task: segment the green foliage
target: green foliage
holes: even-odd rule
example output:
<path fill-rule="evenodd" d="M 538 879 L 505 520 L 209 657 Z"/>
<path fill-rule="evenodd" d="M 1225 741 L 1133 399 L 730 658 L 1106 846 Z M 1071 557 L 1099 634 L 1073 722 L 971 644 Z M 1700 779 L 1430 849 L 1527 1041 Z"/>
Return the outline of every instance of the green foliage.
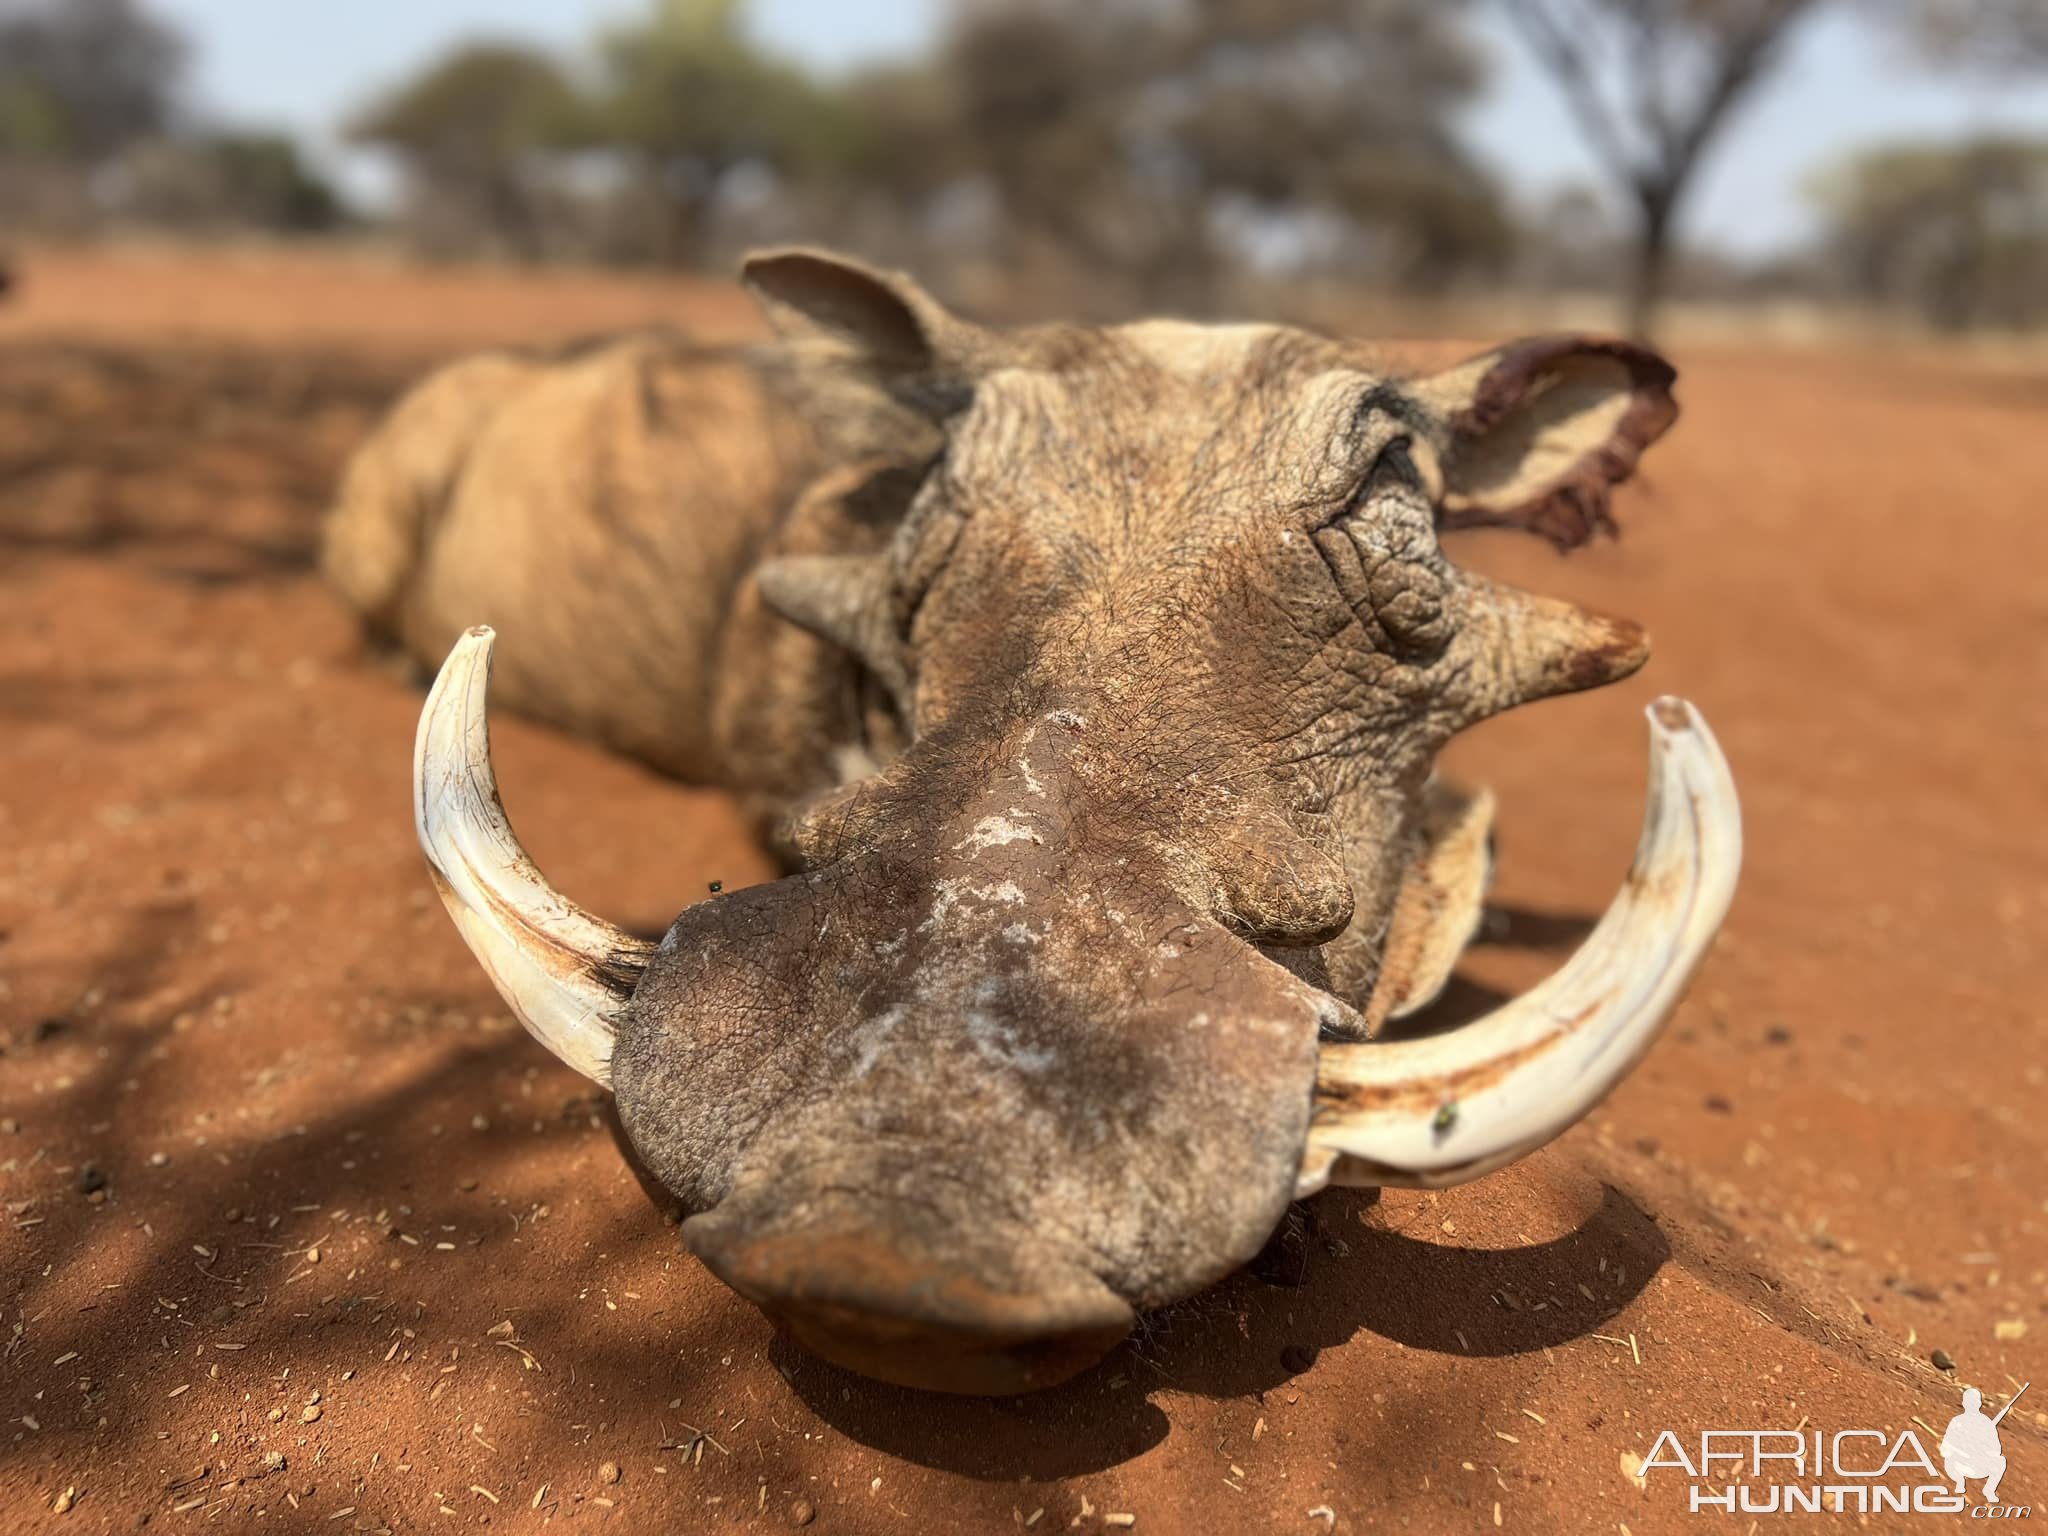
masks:
<path fill-rule="evenodd" d="M 851 77 L 838 91 L 838 108 L 847 130 L 834 146 L 830 160 L 815 167 L 841 176 L 849 185 L 875 193 L 907 211 L 975 168 L 974 158 L 962 143 L 958 83 L 936 60 L 926 59 L 909 63 L 874 66 Z"/>
<path fill-rule="evenodd" d="M 763 50 L 747 32 L 738 0 L 654 0 L 643 14 L 596 37 L 583 85 L 552 57 L 527 47 L 467 44 L 392 93 L 358 120 L 353 137 L 399 151 L 428 197 L 418 201 L 420 216 L 434 223 L 436 248 L 458 249 L 465 219 L 485 243 L 533 254 L 577 246 L 562 228 L 582 209 L 589 249 L 699 262 L 713 203 L 727 175 L 742 165 L 763 165 L 793 182 L 830 176 L 860 152 L 860 123 L 843 95 Z M 609 152 L 633 170 L 629 185 L 604 194 L 573 190 L 558 161 L 574 151 Z"/>
<path fill-rule="evenodd" d="M 333 191 L 306 166 L 295 143 L 284 134 L 204 130 L 179 110 L 184 46 L 178 35 L 132 0 L 0 0 L 0 167 L 11 174 L 15 216 L 48 228 L 85 229 L 108 217 L 178 229 L 320 230 L 339 223 L 342 211 Z"/>
<path fill-rule="evenodd" d="M 709 178 L 751 160 L 793 173 L 828 168 L 840 162 L 853 131 L 853 117 L 837 94 L 795 66 L 763 50 L 747 33 L 741 0 L 657 0 L 646 19 L 616 27 L 599 41 L 602 83 L 587 127 L 595 141 L 628 148 L 654 161 L 680 163 Z"/>
<path fill-rule="evenodd" d="M 170 125 L 184 60 L 184 43 L 174 31 L 146 14 L 133 0 L 0 0 L 0 154 L 28 155 L 89 165 L 103 162 L 129 144 L 165 130 Z"/>
<path fill-rule="evenodd" d="M 1243 252 L 1232 248 L 1227 222 L 1320 229 L 1322 263 L 1397 282 L 1438 281 L 1500 262 L 1508 240 L 1497 193 L 1450 132 L 1451 114 L 1479 85 L 1479 60 L 1456 18 L 1463 0 L 1207 0 L 1175 6 L 1148 0 L 985 0 L 957 11 L 933 57 L 836 80 L 821 79 L 763 48 L 747 27 L 744 0 L 651 0 L 642 12 L 596 38 L 584 93 L 550 60 L 529 50 L 477 45 L 461 50 L 388 98 L 357 124 L 357 137 L 392 146 L 443 193 L 432 200 L 442 222 L 458 200 L 506 241 L 534 250 L 565 208 L 546 166 L 548 150 L 616 151 L 629 179 L 593 217 L 605 243 L 681 262 L 703 261 L 728 180 L 741 167 L 772 172 L 781 206 L 844 223 L 863 218 L 906 239 L 952 189 L 979 188 L 1006 252 L 1021 262 L 1050 250 L 1072 268 L 1141 283 L 1154 302 L 1198 305 Z"/>
<path fill-rule="evenodd" d="M 1939 63 L 1957 63 L 1999 74 L 2018 74 L 2048 69 L 2048 7 L 2039 0 L 1884 0 L 1907 31 Z"/>
<path fill-rule="evenodd" d="M 543 51 L 518 44 L 482 42 L 463 45 L 370 107 L 349 127 L 352 139 L 397 150 L 435 176 L 494 175 L 525 154 L 575 141 L 588 133 L 589 110 L 555 60 Z"/>
<path fill-rule="evenodd" d="M 294 232 L 312 232 L 332 229 L 343 221 L 343 209 L 334 188 L 307 166 L 295 141 L 284 134 L 267 132 L 223 132 L 202 137 L 193 150 L 231 192 L 229 201 L 245 222 L 266 229 Z"/>
<path fill-rule="evenodd" d="M 213 232 L 255 230 L 285 233 L 310 233 L 330 229 L 342 221 L 342 211 L 333 190 L 306 167 L 293 140 L 283 135 L 257 132 L 220 132 L 159 139 L 132 148 L 120 162 L 118 213 L 123 218 L 171 229 Z"/>
<path fill-rule="evenodd" d="M 2048 140 L 1993 136 L 1957 144 L 1884 146 L 1860 153 L 1816 179 L 1811 190 L 1827 221 L 1829 250 L 1855 292 L 1866 299 L 1905 307 L 1942 328 L 2036 325 L 2048 318 Z"/>
<path fill-rule="evenodd" d="M 1450 132 L 1451 115 L 1475 91 L 1483 72 L 1454 4 L 1421 0 L 1217 0 L 1175 7 L 1138 0 L 987 0 L 957 17 L 941 61 L 955 88 L 958 119 L 952 150 L 992 182 L 1020 233 L 1050 240 L 1089 266 L 1139 277 L 1157 300 L 1201 304 L 1216 272 L 1238 261 L 1219 231 L 1226 214 L 1281 234 L 1280 244 L 1302 246 L 1311 227 L 1325 231 L 1326 263 L 1397 283 L 1447 280 L 1500 259 L 1507 241 L 1499 197 Z"/>
<path fill-rule="evenodd" d="M 62 106 L 41 82 L 31 79 L 0 77 L 0 153 L 45 158 L 62 157 L 73 139 Z"/>

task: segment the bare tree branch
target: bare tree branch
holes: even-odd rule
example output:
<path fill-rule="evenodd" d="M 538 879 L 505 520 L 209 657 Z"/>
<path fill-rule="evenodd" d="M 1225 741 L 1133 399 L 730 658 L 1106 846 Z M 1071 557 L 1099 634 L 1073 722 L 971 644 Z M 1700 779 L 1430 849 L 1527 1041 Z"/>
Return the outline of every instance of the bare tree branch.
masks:
<path fill-rule="evenodd" d="M 1634 206 L 1638 219 L 1637 270 L 1631 324 L 1645 330 L 1661 293 L 1674 215 L 1715 137 L 1772 68 L 1794 26 L 1820 0 L 1600 0 L 1592 6 L 1571 6 L 1567 0 L 1498 0 L 1506 15 L 1554 82 L 1593 154 Z"/>
<path fill-rule="evenodd" d="M 1610 115 L 1595 78 L 1592 61 L 1574 40 L 1570 19 L 1555 14 L 1547 0 L 1529 0 L 1518 4 L 1510 0 L 1505 9 L 1510 21 L 1521 30 L 1538 59 L 1558 83 L 1567 103 L 1596 155 L 1607 163 L 1608 170 L 1621 179 L 1633 179 L 1637 169 L 1619 125 Z"/>

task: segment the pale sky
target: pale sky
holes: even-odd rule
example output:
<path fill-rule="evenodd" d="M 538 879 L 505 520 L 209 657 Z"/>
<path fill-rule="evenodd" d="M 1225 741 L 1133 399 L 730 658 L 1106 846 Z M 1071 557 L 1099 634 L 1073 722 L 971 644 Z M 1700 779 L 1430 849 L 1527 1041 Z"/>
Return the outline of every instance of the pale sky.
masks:
<path fill-rule="evenodd" d="M 2048 134 L 2048 77 L 2017 82 L 1941 78 L 1913 65 L 1894 42 L 1857 19 L 1862 0 L 1837 0 L 1800 36 L 1781 69 L 1719 145 L 1685 214 L 1688 235 L 1749 255 L 1793 246 L 1812 230 L 1801 187 L 1814 169 L 1854 145 L 1895 137 L 1958 136 L 1999 127 Z M 266 0 L 155 0 L 155 8 L 183 26 L 196 44 L 195 81 L 203 108 L 223 121 L 288 125 L 331 155 L 336 124 L 376 90 L 416 68 L 456 38 L 483 35 L 573 47 L 604 21 L 638 9 L 630 0 L 351 0 L 344 6 Z M 1535 72 L 1502 22 L 1483 4 L 1476 13 L 1495 64 L 1491 92 L 1465 122 L 1469 141 L 1527 203 L 1569 182 L 1594 180 L 1592 166 L 1548 81 Z M 756 26 L 764 41 L 823 68 L 834 69 L 914 50 L 933 32 L 941 0 L 755 0 Z M 349 179 L 361 186 L 370 173 L 358 159 Z"/>

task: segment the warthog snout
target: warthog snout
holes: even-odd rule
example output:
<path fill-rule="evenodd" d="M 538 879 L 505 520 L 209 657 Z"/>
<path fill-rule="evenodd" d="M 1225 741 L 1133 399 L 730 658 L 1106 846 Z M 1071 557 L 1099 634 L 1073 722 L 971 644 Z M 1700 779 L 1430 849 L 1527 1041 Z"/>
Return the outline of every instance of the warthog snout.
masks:
<path fill-rule="evenodd" d="M 1133 1309 L 1090 1272 L 1081 1253 L 1064 1253 L 1039 1236 L 990 1221 L 984 1211 L 961 1212 L 951 1228 L 933 1232 L 933 1208 L 851 1195 L 790 1198 L 791 1192 L 768 1188 L 751 1200 L 735 1197 L 685 1223 L 688 1245 L 722 1280 L 788 1329 L 803 1346 L 843 1367 L 896 1384 L 959 1392 L 1008 1395 L 1056 1383 L 1091 1365 L 1125 1336 L 1134 1321 Z"/>
<path fill-rule="evenodd" d="M 1309 1117 L 1318 1035 L 1348 1011 L 1175 894 L 1171 863 L 1129 835 L 1132 813 L 1105 788 L 1133 778 L 1077 711 L 1040 711 L 993 755 L 890 775 L 859 804 L 830 807 L 845 853 L 809 872 L 703 903 L 683 916 L 650 961 L 621 1022 L 610 1071 L 623 1123 L 652 1170 L 694 1210 L 685 1238 L 711 1268 L 824 1356 L 888 1380 L 957 1390 L 1012 1391 L 1048 1384 L 1092 1362 L 1130 1327 L 1134 1308 L 1189 1294 L 1255 1254 L 1291 1197 Z"/>

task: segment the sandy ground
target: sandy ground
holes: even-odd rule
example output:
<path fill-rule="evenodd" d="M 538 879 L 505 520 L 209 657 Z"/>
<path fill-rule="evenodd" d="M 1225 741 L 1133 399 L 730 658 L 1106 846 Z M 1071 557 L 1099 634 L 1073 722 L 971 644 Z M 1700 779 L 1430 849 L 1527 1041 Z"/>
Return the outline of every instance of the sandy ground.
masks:
<path fill-rule="evenodd" d="M 1329 1193 L 1301 1206 L 1252 1270 L 1152 1322 L 1103 1366 L 1056 1392 L 1007 1402 L 935 1399 L 872 1385 L 801 1355 L 695 1264 L 621 1162 L 601 1103 L 510 1023 L 430 894 L 406 813 L 416 687 L 366 650 L 306 563 L 325 487 L 383 404 L 430 356 L 482 342 L 661 320 L 727 332 L 748 322 L 734 292 L 713 285 L 158 256 L 30 259 L 0 329 L 0 1529 L 415 1530 L 563 1522 L 613 1531 L 1099 1529 L 1153 1531 L 1677 1531 L 1699 1527 L 1677 1472 L 1628 1473 L 1663 1428 L 1915 1429 L 1931 1449 L 1968 1383 L 1998 1406 L 2025 1379 L 2039 1383 L 2005 1423 L 2008 1500 L 2048 1505 L 2048 952 L 2048 795 L 2043 779 L 2048 378 L 1927 359 L 1682 353 L 1685 420 L 1622 507 L 1628 537 L 1565 561 L 1508 537 L 1464 542 L 1459 556 L 1501 575 L 1647 620 L 1659 658 L 1632 684 L 1496 721 L 1456 746 L 1455 765 L 1502 796 L 1499 909 L 1446 1006 L 1469 1009 L 1556 966 L 1608 898 L 1634 841 L 1647 699 L 1680 691 L 1713 720 L 1743 788 L 1750 857 L 1730 927 L 1663 1044 L 1614 1099 L 1555 1147 L 1477 1185 L 1439 1195 Z M 656 930 L 707 886 L 765 874 L 729 806 L 530 725 L 499 723 L 505 793 L 529 846 L 565 890 L 630 926 Z M 1956 1516 L 1765 1518 L 1763 1528 L 1931 1528 Z"/>

